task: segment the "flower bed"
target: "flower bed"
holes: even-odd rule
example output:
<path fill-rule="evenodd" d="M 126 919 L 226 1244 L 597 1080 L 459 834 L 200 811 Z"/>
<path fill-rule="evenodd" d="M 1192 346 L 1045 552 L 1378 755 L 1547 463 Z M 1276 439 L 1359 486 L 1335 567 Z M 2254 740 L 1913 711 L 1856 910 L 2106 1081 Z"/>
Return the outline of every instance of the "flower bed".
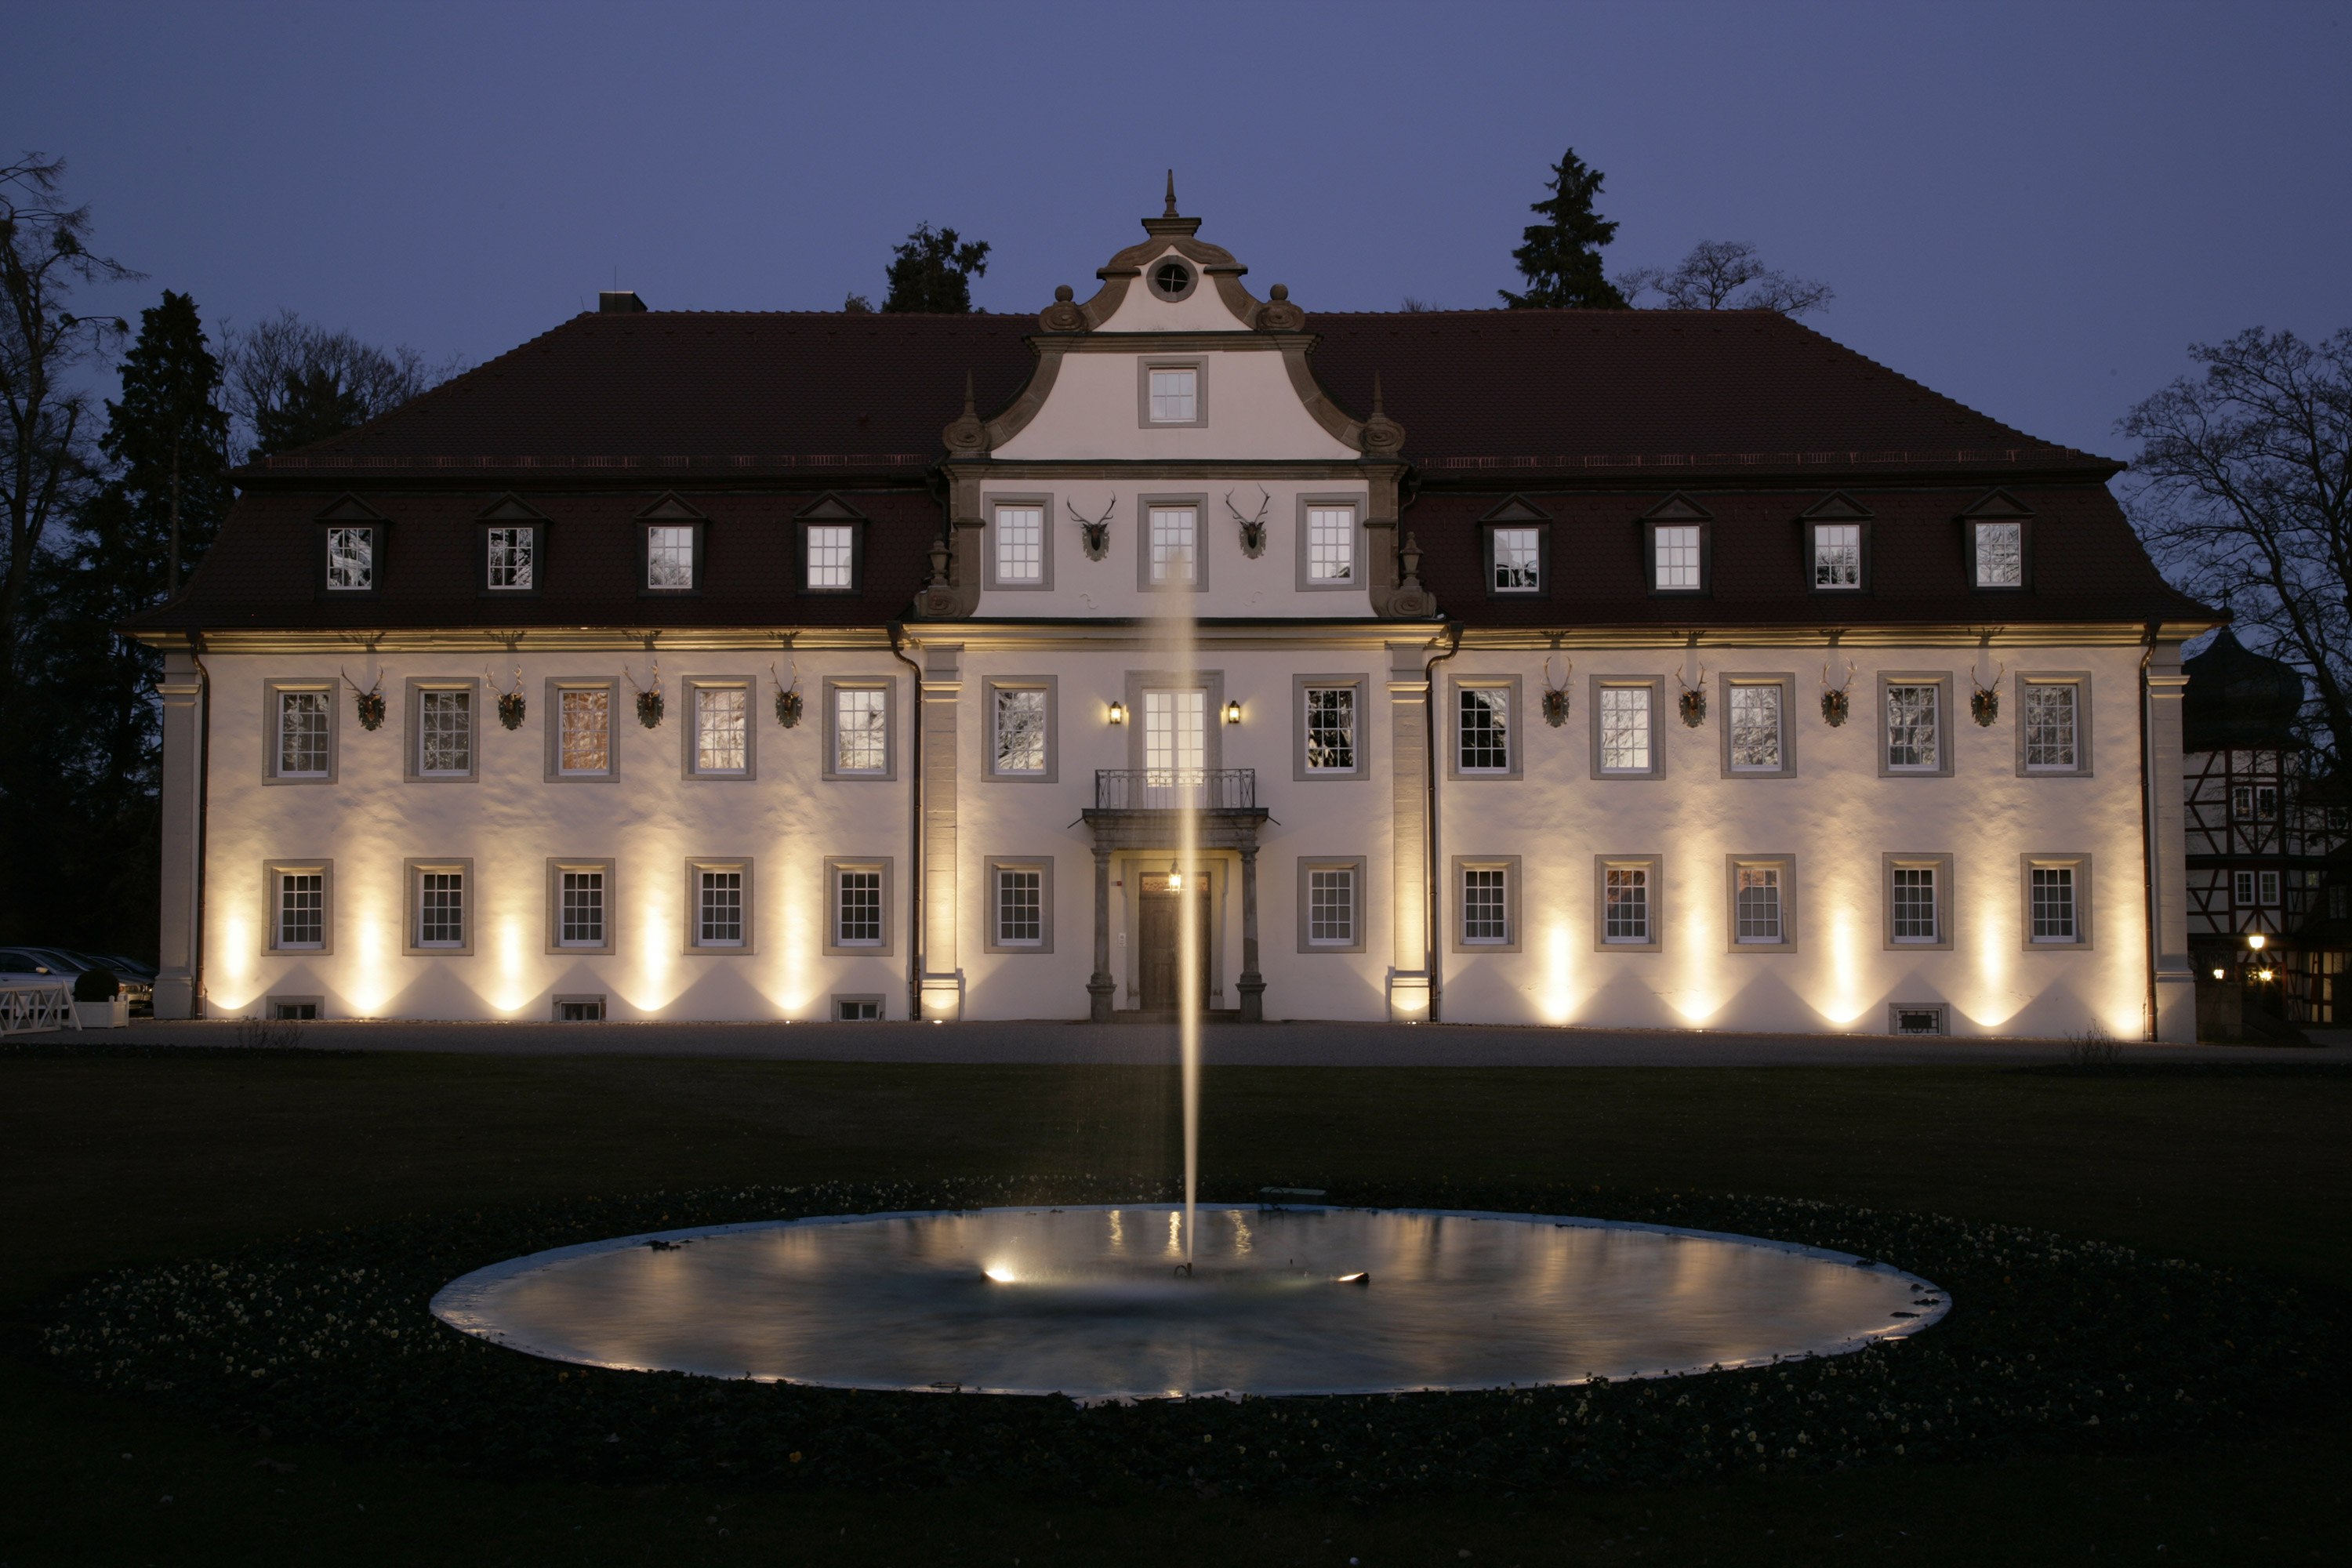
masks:
<path fill-rule="evenodd" d="M 476 1472 L 876 1489 L 976 1483 L 1062 1490 L 1119 1483 L 1255 1494 L 1316 1491 L 1357 1497 L 1455 1489 L 1518 1492 L 2050 1449 L 2123 1448 L 2207 1432 L 2313 1394 L 2336 1356 L 2316 1302 L 2227 1272 L 2013 1227 L 1781 1199 L 1606 1193 L 1565 1187 L 1334 1188 L 1330 1202 L 1591 1215 L 1755 1235 L 1885 1259 L 1951 1290 L 1951 1315 L 1927 1333 L 1847 1354 L 1696 1376 L 1468 1394 L 1150 1402 L 1080 1409 L 1059 1398 L 863 1393 L 574 1367 L 523 1356 L 446 1329 L 425 1304 L 447 1280 L 490 1262 L 550 1247 L 649 1230 L 834 1213 L 1169 1199 L 1153 1183 L 1090 1179 L 950 1181 L 687 1192 L 429 1217 L 257 1248 L 230 1258 L 109 1273 L 59 1302 L 43 1336 L 47 1351 L 94 1383 L 190 1405 L 226 1426 L 445 1462 Z"/>

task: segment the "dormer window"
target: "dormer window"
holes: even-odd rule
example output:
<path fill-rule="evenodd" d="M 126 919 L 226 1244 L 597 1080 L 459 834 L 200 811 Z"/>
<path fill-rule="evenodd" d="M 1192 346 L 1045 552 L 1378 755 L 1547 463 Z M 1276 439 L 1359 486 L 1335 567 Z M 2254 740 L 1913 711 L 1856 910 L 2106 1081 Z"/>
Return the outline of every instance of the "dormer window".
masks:
<path fill-rule="evenodd" d="M 646 529 L 646 569 L 645 586 L 647 592 L 692 592 L 697 586 L 698 527 L 693 524 L 648 524 Z"/>
<path fill-rule="evenodd" d="M 1154 423 L 1191 424 L 1198 418 L 1198 372 L 1193 367 L 1154 369 L 1150 373 L 1151 417 Z"/>
<path fill-rule="evenodd" d="M 1862 558 L 1861 526 L 1856 523 L 1817 523 L 1812 525 L 1812 587 L 1823 591 L 1860 589 L 1862 582 Z"/>
<path fill-rule="evenodd" d="M 374 589 L 378 530 L 373 525 L 332 525 L 326 530 L 326 588 L 331 592 L 368 592 Z"/>
<path fill-rule="evenodd" d="M 530 524 L 491 527 L 486 530 L 487 586 L 491 591 L 530 592 L 534 589 L 537 550 L 537 530 Z"/>
<path fill-rule="evenodd" d="M 1653 594 L 1700 595 L 1710 592 L 1710 514 L 1680 494 L 1666 499 L 1643 515 L 1648 572 Z"/>
<path fill-rule="evenodd" d="M 1542 588 L 1541 551 L 1541 531 L 1535 528 L 1496 528 L 1490 531 L 1494 591 L 1497 593 L 1539 593 Z"/>
<path fill-rule="evenodd" d="M 1974 587 L 1979 588 L 2019 588 L 2023 584 L 2023 524 L 2013 521 L 1979 521 L 1973 524 Z"/>

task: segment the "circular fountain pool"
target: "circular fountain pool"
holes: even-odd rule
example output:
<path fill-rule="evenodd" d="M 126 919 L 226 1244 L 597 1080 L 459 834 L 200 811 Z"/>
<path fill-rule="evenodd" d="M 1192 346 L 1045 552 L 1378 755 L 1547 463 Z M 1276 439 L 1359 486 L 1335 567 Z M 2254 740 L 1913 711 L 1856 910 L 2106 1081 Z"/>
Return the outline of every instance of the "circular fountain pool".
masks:
<path fill-rule="evenodd" d="M 1486 1388 L 1655 1375 L 1847 1351 L 1928 1326 L 1947 1310 L 1945 1292 L 1897 1269 L 1851 1256 L 1744 1237 L 1567 1217 L 1434 1211 L 1202 1205 L 1191 1271 L 1184 1269 L 1178 1205 L 1139 1205 L 845 1215 L 626 1237 L 530 1255 L 464 1275 L 436 1295 L 431 1310 L 452 1327 L 527 1353 L 576 1363 L 844 1387 L 1062 1394 L 1082 1400 L 1219 1394 L 1293 1394 Z"/>

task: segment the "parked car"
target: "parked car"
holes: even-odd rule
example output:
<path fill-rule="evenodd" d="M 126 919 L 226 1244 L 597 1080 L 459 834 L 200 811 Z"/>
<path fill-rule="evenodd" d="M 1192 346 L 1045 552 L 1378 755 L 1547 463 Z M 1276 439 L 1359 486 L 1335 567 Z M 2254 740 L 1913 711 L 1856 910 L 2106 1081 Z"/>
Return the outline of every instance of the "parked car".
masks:
<path fill-rule="evenodd" d="M 36 953 L 17 949 L 0 949 L 0 984 L 22 984 L 62 979 L 69 983 L 73 974 L 61 971 Z"/>
<path fill-rule="evenodd" d="M 87 970 L 104 969 L 115 973 L 120 994 L 128 998 L 133 1014 L 152 1015 L 153 979 L 127 973 L 108 961 L 73 950 L 47 947 L 28 947 L 14 951 L 24 952 L 69 981 Z"/>
<path fill-rule="evenodd" d="M 119 954 L 101 954 L 93 955 L 121 975 L 144 980 L 152 985 L 160 973 L 154 964 Z"/>

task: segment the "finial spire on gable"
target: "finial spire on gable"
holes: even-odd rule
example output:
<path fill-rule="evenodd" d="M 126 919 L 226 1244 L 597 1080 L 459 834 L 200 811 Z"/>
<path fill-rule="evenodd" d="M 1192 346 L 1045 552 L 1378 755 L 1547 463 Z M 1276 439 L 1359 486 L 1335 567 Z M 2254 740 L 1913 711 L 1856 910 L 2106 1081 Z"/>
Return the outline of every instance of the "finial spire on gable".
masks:
<path fill-rule="evenodd" d="M 1380 372 L 1375 370 L 1372 412 L 1376 417 L 1383 413 L 1381 376 Z"/>
<path fill-rule="evenodd" d="M 1167 173 L 1166 195 L 1163 216 L 1172 218 L 1180 216 L 1175 195 L 1171 166 Z"/>
<path fill-rule="evenodd" d="M 968 368 L 963 395 L 963 415 L 968 417 L 976 416 L 974 384 L 973 373 Z"/>

